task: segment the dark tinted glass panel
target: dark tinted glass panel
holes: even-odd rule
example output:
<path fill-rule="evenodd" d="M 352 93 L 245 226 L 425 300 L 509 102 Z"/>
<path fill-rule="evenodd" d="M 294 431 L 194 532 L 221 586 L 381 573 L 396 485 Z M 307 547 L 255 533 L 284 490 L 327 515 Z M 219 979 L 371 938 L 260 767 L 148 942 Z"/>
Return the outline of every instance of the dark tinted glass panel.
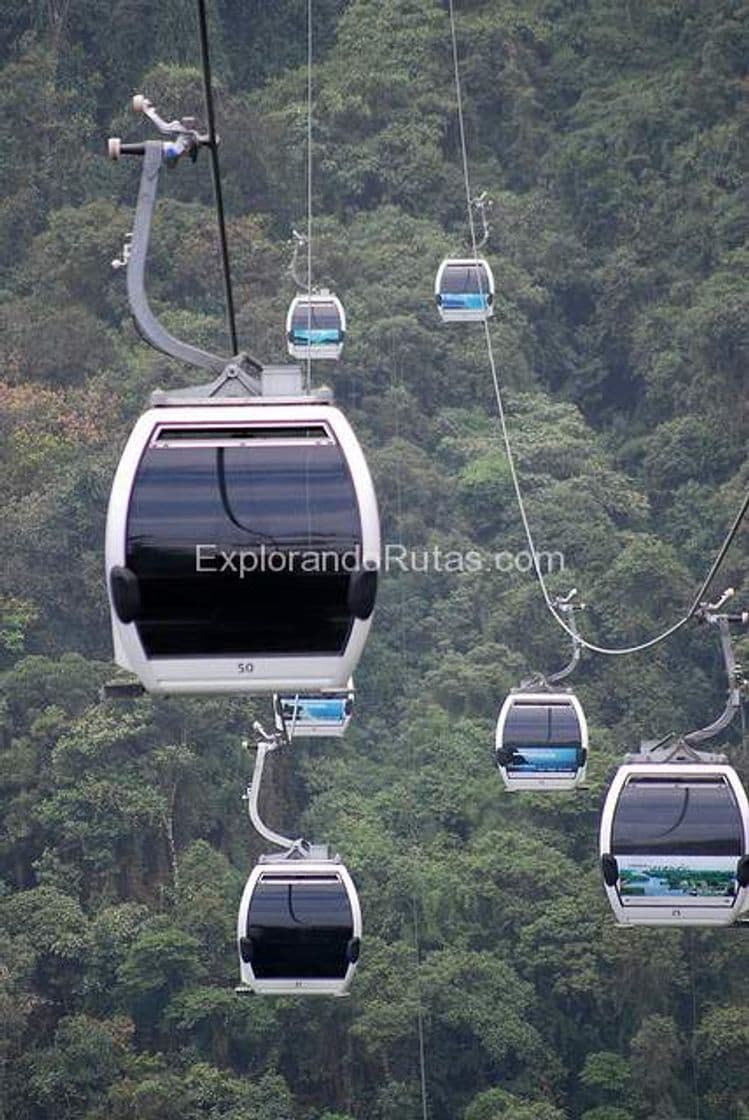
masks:
<path fill-rule="evenodd" d="M 292 883 L 288 878 L 278 879 L 264 877 L 259 880 L 250 902 L 247 931 L 253 947 L 252 967 L 257 979 L 307 979 L 344 978 L 348 965 L 346 951 L 353 934 L 353 917 L 347 893 L 341 881 L 299 880 Z"/>
<path fill-rule="evenodd" d="M 546 745 L 549 741 L 549 710 L 547 705 L 514 704 L 508 713 L 505 724 L 503 735 L 503 741 L 505 746 Z"/>
<path fill-rule="evenodd" d="M 581 743 L 581 731 L 577 715 L 574 708 L 570 705 L 551 705 L 549 709 L 550 717 L 550 741 L 553 745 L 564 746 Z"/>
<path fill-rule="evenodd" d="M 489 282 L 484 268 L 473 265 L 448 265 L 444 270 L 441 281 L 441 291 L 445 293 L 489 293 Z"/>
<path fill-rule="evenodd" d="M 511 707 L 506 720 L 503 736 L 505 746 L 545 745 L 564 746 L 581 745 L 581 731 L 576 712 L 570 704 L 536 704 L 516 703 Z"/>
<path fill-rule="evenodd" d="M 355 492 L 344 456 L 337 444 L 261 444 L 225 447 L 149 447 L 141 460 L 131 500 L 127 536 L 127 564 L 139 577 L 143 608 L 138 630 L 148 656 L 213 655 L 320 654 L 340 652 L 346 644 L 352 620 L 345 601 L 350 578 L 362 538 Z"/>
<path fill-rule="evenodd" d="M 614 854 L 696 855 L 739 856 L 742 851 L 742 834 L 740 813 L 731 789 L 724 781 L 702 782 L 686 780 L 662 780 L 645 778 L 631 780 L 623 789 L 614 815 L 612 850 Z"/>
<path fill-rule="evenodd" d="M 292 318 L 292 330 L 338 330 L 341 325 L 341 319 L 337 308 L 333 302 L 327 303 L 314 303 L 310 305 L 305 303 L 297 305 Z"/>

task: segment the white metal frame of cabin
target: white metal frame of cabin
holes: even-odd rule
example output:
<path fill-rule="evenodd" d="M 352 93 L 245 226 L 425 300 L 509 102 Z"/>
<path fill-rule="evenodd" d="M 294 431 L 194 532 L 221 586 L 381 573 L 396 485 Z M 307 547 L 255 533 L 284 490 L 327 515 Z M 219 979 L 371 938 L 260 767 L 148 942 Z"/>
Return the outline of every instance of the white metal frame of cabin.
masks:
<path fill-rule="evenodd" d="M 279 855 L 278 858 L 266 857 L 254 867 L 244 888 L 237 919 L 237 941 L 246 936 L 249 907 L 256 886 L 263 875 L 286 875 L 296 878 L 336 875 L 346 891 L 352 914 L 352 939 L 360 941 L 362 934 L 362 917 L 358 893 L 352 878 L 344 864 L 338 859 L 322 860 L 290 860 Z M 239 959 L 242 988 L 261 994 L 284 995 L 325 995 L 341 997 L 347 995 L 359 960 L 349 961 L 344 978 L 316 979 L 293 978 L 289 979 L 256 979 L 251 963 L 243 961 L 240 952 Z"/>
<path fill-rule="evenodd" d="M 146 412 L 138 420 L 125 447 L 114 478 L 108 510 L 106 534 L 106 570 L 115 660 L 120 667 L 137 675 L 147 692 L 156 694 L 259 693 L 346 689 L 364 648 L 372 619 L 354 618 L 345 650 L 336 655 L 276 655 L 244 658 L 240 655 L 148 658 L 140 641 L 136 622 L 122 623 L 112 606 L 109 575 L 114 567 L 126 565 L 127 523 L 132 491 L 140 461 L 157 429 L 166 425 L 209 427 L 256 422 L 262 425 L 285 424 L 326 424 L 341 447 L 351 475 L 361 523 L 362 541 L 361 561 L 363 567 L 380 568 L 380 525 L 375 491 L 364 453 L 346 417 L 335 407 L 326 403 L 279 403 L 256 398 L 250 403 L 237 403 L 157 407 Z"/>
<path fill-rule="evenodd" d="M 340 358 L 345 340 L 346 328 L 346 316 L 344 306 L 336 294 L 327 290 L 319 290 L 310 294 L 300 292 L 292 299 L 287 312 L 286 325 L 287 349 L 289 354 L 298 360 L 336 360 Z M 295 313 L 299 305 L 325 304 L 333 303 L 340 318 L 340 330 L 342 337 L 338 342 L 316 343 L 294 343 L 290 337 Z"/>
<path fill-rule="evenodd" d="M 498 764 L 498 768 L 506 789 L 512 791 L 542 792 L 549 791 L 566 791 L 573 790 L 585 781 L 589 751 L 589 735 L 587 721 L 580 701 L 573 692 L 561 690 L 551 691 L 517 690 L 509 693 L 504 702 L 498 717 L 495 738 L 495 752 L 503 747 L 504 729 L 509 713 L 516 703 L 533 703 L 544 704 L 564 702 L 570 704 L 574 710 L 579 724 L 581 747 L 584 753 L 584 764 L 573 774 L 567 773 L 528 775 L 515 775 L 509 772 L 506 766 Z"/>
<path fill-rule="evenodd" d="M 441 263 L 438 269 L 435 280 L 434 293 L 441 319 L 445 322 L 458 322 L 485 321 L 494 315 L 495 280 L 493 273 L 488 261 L 483 257 L 470 258 L 445 258 Z M 485 293 L 488 298 L 486 308 L 444 308 L 443 303 L 442 281 L 445 271 L 450 266 L 470 267 L 483 266 L 488 282 L 488 288 Z"/>
<path fill-rule="evenodd" d="M 707 904 L 703 902 L 691 903 L 689 898 L 649 897 L 642 903 L 632 900 L 624 904 L 618 885 L 610 886 L 604 882 L 604 888 L 618 924 L 625 927 L 641 925 L 652 926 L 722 926 L 734 924 L 749 906 L 749 889 L 737 884 L 736 892 L 729 903 L 725 900 Z M 644 763 L 622 764 L 615 776 L 607 793 L 600 824 L 599 855 L 617 855 L 612 852 L 613 826 L 620 795 L 626 784 L 633 778 L 661 778 L 670 779 L 723 778 L 735 797 L 741 819 L 743 840 L 743 854 L 749 853 L 749 801 L 739 776 L 731 765 L 711 763 Z"/>

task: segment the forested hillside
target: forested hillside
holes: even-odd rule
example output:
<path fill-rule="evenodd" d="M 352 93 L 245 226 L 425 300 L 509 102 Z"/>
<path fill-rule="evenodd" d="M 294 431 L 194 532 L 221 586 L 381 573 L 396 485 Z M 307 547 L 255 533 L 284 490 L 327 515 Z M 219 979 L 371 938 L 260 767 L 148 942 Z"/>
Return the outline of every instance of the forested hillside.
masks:
<path fill-rule="evenodd" d="M 725 683 L 715 635 L 695 623 L 645 655 L 585 659 L 574 681 L 592 724 L 589 789 L 556 797 L 504 793 L 491 757 L 494 723 L 504 693 L 532 669 L 554 670 L 569 653 L 528 571 L 398 571 L 383 576 L 373 628 L 357 677 L 358 715 L 343 742 L 300 743 L 273 761 L 264 811 L 273 823 L 336 845 L 358 883 L 364 914 L 362 961 L 348 1000 L 237 997 L 234 928 L 241 889 L 260 848 L 240 799 L 253 763 L 240 741 L 270 704 L 234 699 L 99 701 L 99 686 L 112 675 L 102 536 L 111 478 L 127 434 L 153 388 L 190 384 L 197 375 L 145 347 L 131 327 L 122 274 L 109 269 L 130 226 L 140 166 L 106 162 L 106 137 L 146 135 L 128 100 L 143 91 L 167 117 L 204 113 L 193 4 L 187 0 L 53 0 L 29 5 L 0 0 L 0 1116 L 5 1120 L 408 1120 L 422 1116 L 418 1028 L 422 1021 L 429 1120 L 748 1120 L 749 951 L 745 929 L 618 931 L 601 888 L 595 837 L 602 794 L 620 756 L 646 738 L 703 725 L 722 707 Z M 492 334 L 518 464 L 539 549 L 563 552 L 566 567 L 548 578 L 557 593 L 576 585 L 588 606 L 581 623 L 589 638 L 616 646 L 646 639 L 686 610 L 749 484 L 747 413 L 749 214 L 746 182 L 749 9 L 739 0 L 458 0 L 456 10 L 472 183 L 494 199 L 488 254 L 498 283 Z M 447 7 L 438 0 L 314 0 L 315 273 L 343 296 L 350 321 L 343 361 L 323 373 L 359 434 L 375 476 L 386 541 L 417 549 L 520 553 L 526 547 L 502 443 L 481 328 L 440 325 L 432 297 L 433 274 L 445 253 L 465 252 L 467 236 Z M 302 0 L 215 0 L 209 13 L 230 240 L 242 343 L 267 362 L 284 360 L 290 230 L 306 216 L 306 6 Z M 155 222 L 149 281 L 153 305 L 175 334 L 226 350 L 209 160 L 173 172 Z M 735 586 L 737 606 L 749 607 L 746 532 L 741 533 L 713 589 Z M 723 740 L 746 783 L 749 767 L 738 726 Z"/>

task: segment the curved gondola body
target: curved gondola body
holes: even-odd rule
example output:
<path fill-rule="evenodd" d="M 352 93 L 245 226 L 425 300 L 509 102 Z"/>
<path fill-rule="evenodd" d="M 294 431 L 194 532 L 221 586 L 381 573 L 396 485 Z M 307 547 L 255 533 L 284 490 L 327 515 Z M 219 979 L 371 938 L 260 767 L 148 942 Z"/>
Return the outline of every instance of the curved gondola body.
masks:
<path fill-rule="evenodd" d="M 293 298 L 288 309 L 286 324 L 288 354 L 302 360 L 313 359 L 337 360 L 341 356 L 346 332 L 346 318 L 343 304 L 334 293 L 324 290 L 310 294 L 299 294 Z"/>
<path fill-rule="evenodd" d="M 445 258 L 439 267 L 435 282 L 435 298 L 442 321 L 450 322 L 484 321 L 494 314 L 495 281 L 489 263 L 483 258 Z"/>
<path fill-rule="evenodd" d="M 619 925 L 694 926 L 728 925 L 736 921 L 749 901 L 749 803 L 739 777 L 730 765 L 703 763 L 644 763 L 622 764 L 608 791 L 601 820 L 600 853 L 605 890 Z"/>
<path fill-rule="evenodd" d="M 351 680 L 346 690 L 330 690 L 318 693 L 274 694 L 274 713 L 276 729 L 290 739 L 301 738 L 342 737 L 349 725 L 353 716 L 355 693 Z"/>
<path fill-rule="evenodd" d="M 106 567 L 116 661 L 153 693 L 288 692 L 346 688 L 363 649 L 374 604 L 380 548 L 379 518 L 373 485 L 362 449 L 341 411 L 326 403 L 284 404 L 220 404 L 158 407 L 140 417 L 126 446 L 113 482 L 107 520 Z"/>
<path fill-rule="evenodd" d="M 357 965 L 362 929 L 361 911 L 355 885 L 345 866 L 339 860 L 279 859 L 265 857 L 251 872 L 243 893 L 238 916 L 237 935 L 242 986 L 258 993 L 285 995 L 306 995 L 313 994 L 342 996 L 347 993 Z"/>
<path fill-rule="evenodd" d="M 496 729 L 495 758 L 505 786 L 508 790 L 541 791 L 560 791 L 573 789 L 585 780 L 588 752 L 588 726 L 582 707 L 577 697 L 571 691 L 515 690 L 508 695 L 500 711 Z"/>

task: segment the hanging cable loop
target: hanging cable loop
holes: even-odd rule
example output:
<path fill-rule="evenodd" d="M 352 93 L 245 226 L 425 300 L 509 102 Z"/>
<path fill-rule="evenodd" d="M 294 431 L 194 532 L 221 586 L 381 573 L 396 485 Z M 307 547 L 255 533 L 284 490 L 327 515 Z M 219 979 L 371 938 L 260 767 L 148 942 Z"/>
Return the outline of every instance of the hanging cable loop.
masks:
<path fill-rule="evenodd" d="M 592 652 L 607 656 L 624 656 L 641 652 L 656 646 L 682 629 L 697 613 L 701 602 L 720 567 L 749 507 L 749 489 L 746 494 L 738 512 L 719 550 L 688 611 L 672 625 L 648 640 L 627 647 L 609 647 L 592 643 L 573 630 L 556 605 L 547 587 L 526 509 L 508 430 L 505 409 L 488 320 L 483 320 L 483 326 L 497 409 L 499 425 L 525 536 L 533 562 L 534 572 L 548 610 L 558 625 L 584 648 Z M 477 256 L 478 245 L 474 217 L 474 201 L 471 190 L 456 31 L 453 0 L 448 0 L 448 4 L 461 153 L 469 231 L 473 256 Z"/>

